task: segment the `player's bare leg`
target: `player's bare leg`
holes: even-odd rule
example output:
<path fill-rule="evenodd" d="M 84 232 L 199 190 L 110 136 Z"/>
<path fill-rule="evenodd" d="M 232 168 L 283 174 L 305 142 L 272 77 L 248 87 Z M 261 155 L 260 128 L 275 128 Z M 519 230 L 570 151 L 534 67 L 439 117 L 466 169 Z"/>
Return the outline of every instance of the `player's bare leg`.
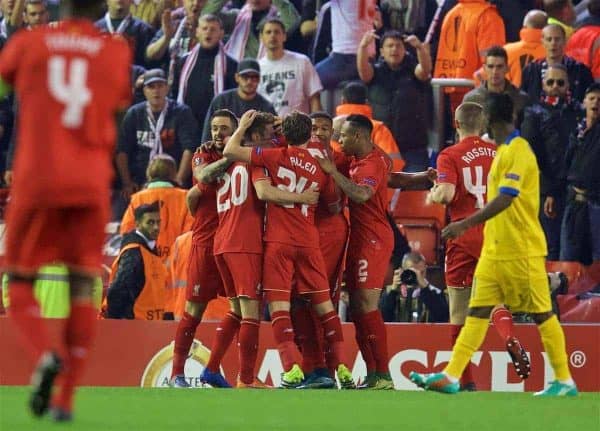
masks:
<path fill-rule="evenodd" d="M 75 270 L 70 270 L 69 275 L 71 310 L 64 329 L 64 339 L 66 346 L 66 355 L 61 373 L 61 389 L 53 399 L 51 407 L 51 415 L 55 421 L 68 421 L 72 419 L 73 403 L 74 394 L 85 368 L 89 355 L 90 349 L 95 338 L 97 326 L 97 310 L 93 304 L 94 276 L 86 273 L 79 273 Z"/>
<path fill-rule="evenodd" d="M 255 368 L 258 349 L 260 322 L 260 301 L 244 297 L 238 297 L 242 319 L 239 332 L 239 360 L 240 372 L 237 381 L 237 388 L 255 388 L 260 389 L 269 387 L 255 377 Z"/>
<path fill-rule="evenodd" d="M 388 364 L 389 360 L 386 328 L 378 306 L 380 294 L 380 289 L 365 289 L 361 288 L 350 291 L 350 300 L 353 316 L 359 316 L 355 321 L 355 325 L 359 347 L 367 365 L 367 369 L 368 373 L 367 378 L 366 387 L 372 389 L 381 389 L 385 390 L 394 388 L 389 372 L 389 368 Z M 370 367 L 374 366 L 375 370 L 374 375 Z"/>
<path fill-rule="evenodd" d="M 238 298 L 229 298 L 230 310 L 221 321 L 216 329 L 216 334 L 211 349 L 210 357 L 208 362 L 200 377 L 202 383 L 211 385 L 212 387 L 225 388 L 231 388 L 231 385 L 220 372 L 220 367 L 222 359 L 231 344 L 233 339 L 240 329 L 241 315 L 240 306 Z"/>
<path fill-rule="evenodd" d="M 175 336 L 174 345 L 174 352 L 172 373 L 170 383 L 174 387 L 187 388 L 191 385 L 186 381 L 185 376 L 184 369 L 195 334 L 197 327 L 201 321 L 204 312 L 206 308 L 207 304 L 194 302 L 187 300 L 185 306 L 184 313 L 178 325 Z"/>

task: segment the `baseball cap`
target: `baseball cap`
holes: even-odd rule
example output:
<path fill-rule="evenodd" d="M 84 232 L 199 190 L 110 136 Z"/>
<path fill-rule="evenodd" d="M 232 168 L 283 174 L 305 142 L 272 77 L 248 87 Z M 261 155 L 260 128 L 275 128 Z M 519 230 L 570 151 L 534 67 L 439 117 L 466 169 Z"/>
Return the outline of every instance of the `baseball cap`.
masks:
<path fill-rule="evenodd" d="M 600 83 L 598 82 L 594 82 L 586 89 L 585 94 L 586 95 L 592 92 L 600 92 Z"/>
<path fill-rule="evenodd" d="M 238 64 L 237 73 L 241 75 L 248 73 L 252 73 L 260 75 L 260 68 L 259 64 L 256 60 L 248 58 L 243 60 Z"/>
<path fill-rule="evenodd" d="M 147 71 L 144 73 L 143 86 L 145 86 L 150 84 L 154 82 L 160 82 L 158 81 L 165 82 L 166 84 L 167 80 L 164 71 L 161 69 L 155 68 L 157 69 L 152 69 Z"/>

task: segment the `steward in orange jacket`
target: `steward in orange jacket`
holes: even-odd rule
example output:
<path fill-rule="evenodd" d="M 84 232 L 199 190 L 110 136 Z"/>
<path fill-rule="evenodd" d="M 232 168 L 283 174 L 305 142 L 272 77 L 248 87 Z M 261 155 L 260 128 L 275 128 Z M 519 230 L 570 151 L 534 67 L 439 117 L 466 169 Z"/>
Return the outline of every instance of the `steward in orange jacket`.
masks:
<path fill-rule="evenodd" d="M 156 241 L 160 228 L 160 221 L 159 204 L 156 202 L 149 205 L 143 205 L 135 209 L 136 229 L 123 236 L 122 246 L 119 254 L 113 263 L 106 300 L 103 309 L 103 316 L 107 318 L 124 319 L 161 320 L 173 316 L 165 316 L 165 305 L 167 272 L 162 260 L 156 252 Z"/>

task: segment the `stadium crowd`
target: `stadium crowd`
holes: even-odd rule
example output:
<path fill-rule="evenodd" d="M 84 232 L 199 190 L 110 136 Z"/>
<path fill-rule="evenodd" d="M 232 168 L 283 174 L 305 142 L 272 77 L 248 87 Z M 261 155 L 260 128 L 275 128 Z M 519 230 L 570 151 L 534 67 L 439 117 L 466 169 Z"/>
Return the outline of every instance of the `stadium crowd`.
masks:
<path fill-rule="evenodd" d="M 127 41 L 134 56 L 130 76 L 131 105 L 119 115 L 111 202 L 113 222 L 119 222 L 123 240 L 114 260 L 100 314 L 102 318 L 159 320 L 178 319 L 171 385 L 189 387 L 183 367 L 200 320 L 217 317 L 221 321 L 202 380 L 216 387 L 231 387 L 219 372 L 221 359 L 236 336 L 239 344 L 240 373 L 236 387 L 265 387 L 254 374 L 260 320 L 270 318 L 284 368 L 283 387 L 333 388 L 336 374 L 342 388 L 356 388 L 343 353 L 340 321 L 352 321 L 368 373 L 361 386 L 376 389 L 391 389 L 384 321 L 415 320 L 452 323 L 452 338 L 456 341 L 466 320 L 473 275 L 482 248 L 483 227 L 470 226 L 465 240 L 451 239 L 445 247 L 445 261 L 440 255 L 441 238 L 436 237 L 429 249 L 420 248 L 421 241 L 397 215 L 411 193 L 422 198 L 420 207 L 447 205 L 449 221 L 459 222 L 485 206 L 487 177 L 497 150 L 492 128 L 486 121 L 485 106 L 497 95 L 509 96 L 515 128 L 529 144 L 539 168 L 539 218 L 548 247 L 538 252 L 550 261 L 576 261 L 589 266 L 600 259 L 600 1 L 545 0 L 541 1 L 483 0 L 410 1 L 370 0 L 107 0 L 105 15 L 95 23 L 96 27 Z M 43 0 L 1 0 L 0 45 L 16 35 L 45 25 L 56 26 L 53 4 Z M 0 135 L 4 187 L 11 188 L 14 162 L 18 163 L 19 99 L 9 95 L 0 102 Z M 472 79 L 476 88 L 444 86 L 446 149 L 428 143 L 428 134 L 435 120 L 431 78 Z M 490 314 L 521 378 L 529 376 L 527 356 L 512 332 L 511 312 L 499 305 Z M 459 383 L 464 390 L 476 388 L 468 365 Z M 437 236 L 446 222 L 446 214 L 433 229 Z M 47 283 L 65 281 L 63 269 Z M 507 171 L 507 178 L 517 183 L 519 175 Z"/>

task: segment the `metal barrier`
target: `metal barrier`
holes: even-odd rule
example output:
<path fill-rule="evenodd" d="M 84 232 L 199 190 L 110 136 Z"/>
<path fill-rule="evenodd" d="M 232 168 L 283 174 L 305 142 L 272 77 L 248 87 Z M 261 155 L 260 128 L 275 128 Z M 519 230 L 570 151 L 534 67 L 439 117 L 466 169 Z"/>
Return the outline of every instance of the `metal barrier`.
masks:
<path fill-rule="evenodd" d="M 445 102 L 444 97 L 444 88 L 449 87 L 461 87 L 472 88 L 476 85 L 473 80 L 466 79 L 442 78 L 435 78 L 431 80 L 433 96 L 433 105 L 434 115 L 432 121 L 431 127 L 428 133 L 429 148 L 438 151 L 444 147 Z"/>

